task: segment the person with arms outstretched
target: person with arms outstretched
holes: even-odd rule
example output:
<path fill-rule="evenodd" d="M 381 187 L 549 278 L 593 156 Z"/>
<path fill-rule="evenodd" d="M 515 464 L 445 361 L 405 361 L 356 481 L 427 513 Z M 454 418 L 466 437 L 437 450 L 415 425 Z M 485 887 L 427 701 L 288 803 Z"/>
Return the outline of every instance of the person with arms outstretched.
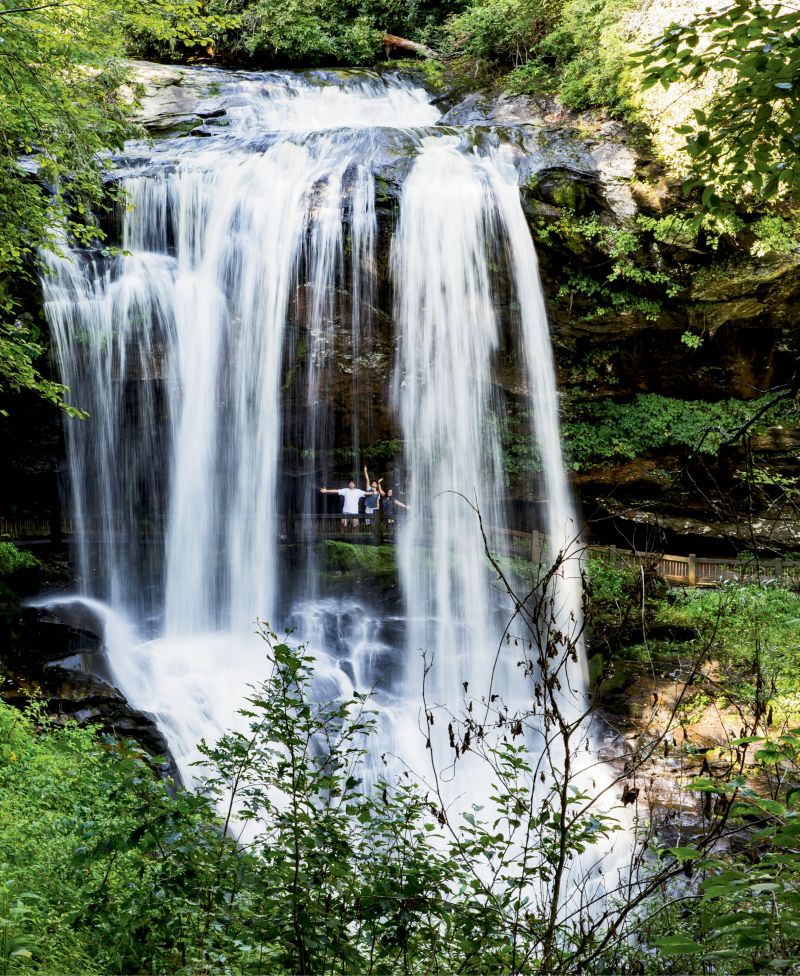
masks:
<path fill-rule="evenodd" d="M 391 523 L 393 523 L 398 507 L 407 510 L 411 507 L 394 497 L 393 490 L 390 488 L 385 491 L 381 490 L 382 499 L 381 502 L 381 510 L 383 518 Z"/>
<path fill-rule="evenodd" d="M 351 478 L 347 488 L 335 489 L 329 489 L 322 487 L 319 491 L 324 494 L 337 494 L 343 497 L 342 516 L 356 516 L 352 521 L 353 527 L 358 524 L 357 518 L 359 514 L 359 503 L 361 498 L 365 497 L 366 492 L 356 488 L 355 483 Z M 345 526 L 348 524 L 348 518 L 343 518 L 342 525 Z"/>

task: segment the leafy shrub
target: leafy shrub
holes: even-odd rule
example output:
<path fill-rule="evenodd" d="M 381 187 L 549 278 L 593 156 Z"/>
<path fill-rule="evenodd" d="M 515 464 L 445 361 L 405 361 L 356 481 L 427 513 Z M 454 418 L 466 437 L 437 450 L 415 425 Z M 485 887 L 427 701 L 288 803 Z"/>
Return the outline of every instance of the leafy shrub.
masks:
<path fill-rule="evenodd" d="M 757 257 L 761 257 L 771 254 L 786 254 L 796 250 L 800 243 L 798 239 L 798 224 L 796 220 L 789 220 L 779 215 L 774 214 L 761 217 L 751 225 L 750 229 L 755 237 L 750 249 L 752 254 Z"/>
<path fill-rule="evenodd" d="M 533 793 L 545 772 L 532 768 L 519 718 L 491 743 L 470 717 L 466 725 L 434 703 L 429 713 L 450 722 L 450 740 L 487 767 L 492 784 L 484 801 L 462 815 L 446 808 L 434 788 L 418 789 L 407 775 L 364 789 L 367 749 L 377 721 L 362 694 L 341 702 L 317 701 L 312 690 L 312 657 L 269 636 L 270 676 L 253 690 L 242 712 L 244 729 L 224 736 L 215 746 L 204 745 L 204 796 L 175 790 L 155 777 L 138 751 L 71 724 L 53 727 L 35 704 L 24 716 L 0 704 L 0 847 L 3 872 L 0 893 L 0 962 L 5 972 L 313 973 L 330 971 L 506 973 L 522 958 L 548 959 L 547 971 L 579 972 L 582 967 L 557 964 L 572 943 L 557 937 L 564 923 L 547 909 L 552 878 L 576 880 L 574 860 L 618 827 L 614 818 L 593 806 L 578 788 L 547 784 Z"/>
<path fill-rule="evenodd" d="M 39 562 L 30 552 L 18 549 L 12 542 L 0 542 L 0 577 L 6 577 L 23 570 L 30 570 L 35 569 L 39 566 Z"/>
<path fill-rule="evenodd" d="M 246 725 L 212 745 L 203 744 L 205 795 L 187 793 L 157 779 L 139 750 L 74 725 L 53 726 L 35 703 L 23 715 L 0 703 L 0 965 L 4 973 L 312 973 L 332 971 L 505 973 L 531 969 L 569 974 L 623 971 L 622 959 L 660 973 L 671 955 L 739 960 L 755 946 L 763 959 L 796 960 L 797 877 L 795 789 L 779 800 L 758 793 L 743 780 L 695 779 L 689 788 L 718 797 L 730 827 L 756 824 L 758 844 L 726 855 L 697 846 L 657 850 L 645 877 L 652 897 L 631 914 L 639 899 L 609 903 L 591 931 L 549 910 L 554 879 L 576 884 L 581 857 L 618 827 L 615 820 L 554 767 L 531 766 L 530 750 L 514 720 L 501 718 L 494 745 L 482 718 L 463 723 L 434 704 L 431 709 L 450 723 L 449 737 L 476 761 L 489 763 L 491 782 L 484 800 L 462 815 L 444 807 L 435 785 L 419 790 L 407 776 L 364 789 L 369 741 L 378 720 L 361 694 L 342 702 L 318 701 L 313 692 L 313 658 L 269 636 L 269 677 L 251 693 L 242 714 Z M 778 771 L 779 789 L 796 768 L 800 745 L 792 733 L 771 740 L 755 737 L 758 763 Z M 596 598 L 613 602 L 624 595 L 628 580 L 618 572 L 592 564 Z M 681 914 L 675 917 L 670 879 L 681 876 L 690 862 L 700 881 L 681 890 Z M 617 933 L 617 919 L 631 922 L 637 938 Z M 546 768 L 555 781 L 538 789 Z"/>
<path fill-rule="evenodd" d="M 209 8 L 221 16 L 238 17 L 238 25 L 223 36 L 221 47 L 265 60 L 305 64 L 338 63 L 349 65 L 373 64 L 382 51 L 382 38 L 387 33 L 397 34 L 423 42 L 429 40 L 443 20 L 462 5 L 458 0 L 419 0 L 405 5 L 388 0 L 290 0 L 279 3 L 274 0 L 213 0 Z"/>
<path fill-rule="evenodd" d="M 604 106 L 613 112 L 622 112 L 626 109 L 629 80 L 625 18 L 626 13 L 638 6 L 639 0 L 481 0 L 473 0 L 463 12 L 449 21 L 446 32 L 449 49 L 484 66 L 511 67 L 503 82 L 505 89 L 516 94 L 556 93 L 568 107 L 579 109 L 594 106 Z"/>
<path fill-rule="evenodd" d="M 244 42 L 249 53 L 263 52 L 271 56 L 309 62 L 332 60 L 355 64 L 372 63 L 380 49 L 381 35 L 366 18 L 341 16 L 344 12 L 340 4 L 326 0 L 293 0 L 278 7 L 268 0 L 258 0 L 246 7 L 243 14 Z"/>
<path fill-rule="evenodd" d="M 448 25 L 448 33 L 453 50 L 481 61 L 491 61 L 519 66 L 527 63 L 540 43 L 555 25 L 561 6 L 560 0 L 481 0 L 473 3 L 461 14 L 453 18 Z"/>
<path fill-rule="evenodd" d="M 610 224 L 598 214 L 578 215 L 567 206 L 555 221 L 540 220 L 533 226 L 534 236 L 538 242 L 550 245 L 558 244 L 579 259 L 566 267 L 564 283 L 560 287 L 556 297 L 571 300 L 576 295 L 588 300 L 592 308 L 582 316 L 586 321 L 610 314 L 637 313 L 650 320 L 657 319 L 666 300 L 674 298 L 681 292 L 681 286 L 674 276 L 656 265 L 652 259 L 645 230 L 635 226 L 618 227 Z M 598 253 L 608 259 L 601 262 L 602 274 L 596 271 Z M 584 266 L 589 261 L 591 271 Z"/>
<path fill-rule="evenodd" d="M 655 394 L 638 394 L 632 402 L 624 403 L 606 399 L 596 402 L 570 403 L 563 430 L 568 452 L 575 471 L 610 461 L 624 459 L 631 460 L 650 451 L 680 447 L 708 455 L 715 455 L 734 432 L 772 398 L 768 395 L 754 400 L 730 399 L 716 402 L 680 400 Z M 767 411 L 751 429 L 755 432 L 762 431 L 781 417 L 787 406 L 777 405 L 773 410 Z"/>
<path fill-rule="evenodd" d="M 658 946 L 658 971 L 700 976 L 710 970 L 727 974 L 762 972 L 795 973 L 800 959 L 800 859 L 797 852 L 797 838 L 800 833 L 800 812 L 797 807 L 800 748 L 800 736 L 796 728 L 779 734 L 744 736 L 730 743 L 735 756 L 750 754 L 752 779 L 739 775 L 728 778 L 700 774 L 685 786 L 703 799 L 704 810 L 721 809 L 726 832 L 736 842 L 724 844 L 710 855 L 691 845 L 661 849 L 659 858 L 677 864 L 684 876 L 679 897 L 665 889 L 650 907 L 649 917 L 644 920 L 643 935 Z M 764 791 L 764 782 L 775 782 L 775 787 Z M 760 780 L 761 790 L 753 785 Z"/>
<path fill-rule="evenodd" d="M 797 673 L 800 662 L 800 645 L 797 634 L 797 625 L 800 618 L 800 595 L 776 585 L 765 586 L 734 582 L 719 590 L 687 590 L 679 599 L 660 605 L 657 618 L 659 623 L 695 629 L 699 639 L 711 641 L 711 654 L 727 669 L 729 690 L 739 699 L 753 705 L 756 674 L 760 673 L 763 684 L 777 693 L 776 712 L 792 714 L 794 720 L 800 719 L 800 697 L 797 692 Z M 741 572 L 746 573 L 746 564 L 742 563 Z"/>
<path fill-rule="evenodd" d="M 0 953 L 10 938 L 15 948 L 0 960 L 2 972 L 80 973 L 193 971 L 199 956 L 217 951 L 225 903 L 232 881 L 226 871 L 235 844 L 220 833 L 217 814 L 207 800 L 190 793 L 174 792 L 170 784 L 156 778 L 145 757 L 134 747 L 101 737 L 94 731 L 69 722 L 63 728 L 50 723 L 35 702 L 24 715 L 0 702 L 0 910 L 7 940 L 0 935 Z"/>

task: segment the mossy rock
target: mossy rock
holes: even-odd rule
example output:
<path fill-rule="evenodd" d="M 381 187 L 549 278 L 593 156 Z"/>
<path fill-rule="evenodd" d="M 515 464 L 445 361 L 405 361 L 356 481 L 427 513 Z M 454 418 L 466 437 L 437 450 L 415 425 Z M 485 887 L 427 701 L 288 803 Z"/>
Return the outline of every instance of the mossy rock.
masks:
<path fill-rule="evenodd" d="M 384 545 L 380 546 L 357 544 L 333 540 L 325 540 L 324 546 L 325 570 L 330 573 L 353 574 L 363 577 L 369 577 L 381 582 L 391 582 L 396 576 L 395 550 L 393 546 Z"/>
<path fill-rule="evenodd" d="M 607 209 L 603 201 L 601 188 L 595 177 L 589 174 L 560 168 L 541 171 L 532 177 L 524 191 L 529 200 L 538 201 L 578 215 L 593 212 L 601 212 Z"/>

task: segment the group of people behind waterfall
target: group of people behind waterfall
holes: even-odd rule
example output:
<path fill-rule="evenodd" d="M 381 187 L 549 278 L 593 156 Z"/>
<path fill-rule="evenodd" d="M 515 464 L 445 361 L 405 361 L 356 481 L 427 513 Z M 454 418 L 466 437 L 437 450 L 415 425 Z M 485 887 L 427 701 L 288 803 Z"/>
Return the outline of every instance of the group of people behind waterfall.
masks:
<path fill-rule="evenodd" d="M 357 488 L 354 480 L 350 480 L 346 488 L 335 489 L 321 488 L 320 492 L 324 494 L 337 494 L 343 497 L 342 516 L 356 516 L 360 515 L 359 506 L 362 497 L 364 500 L 364 510 L 367 517 L 374 516 L 378 510 L 384 519 L 393 520 L 397 513 L 397 509 L 406 509 L 410 507 L 394 497 L 393 489 L 384 489 L 382 484 L 384 479 L 370 480 L 368 469 L 366 464 L 364 468 L 365 490 Z"/>

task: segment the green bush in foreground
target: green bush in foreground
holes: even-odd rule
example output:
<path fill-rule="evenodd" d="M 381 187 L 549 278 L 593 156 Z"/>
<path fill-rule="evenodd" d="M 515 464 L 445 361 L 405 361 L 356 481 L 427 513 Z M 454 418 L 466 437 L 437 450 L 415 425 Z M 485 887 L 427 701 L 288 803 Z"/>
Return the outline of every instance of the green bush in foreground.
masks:
<path fill-rule="evenodd" d="M 217 816 L 208 801 L 192 793 L 174 790 L 155 776 L 144 755 L 131 745 L 102 738 L 97 732 L 69 723 L 62 728 L 49 723 L 35 704 L 24 714 L 0 703 L 0 972 L 81 973 L 183 972 L 196 956 L 205 925 L 214 917 L 206 937 L 208 950 L 213 946 L 226 892 L 224 871 L 234 845 L 220 833 Z"/>
<path fill-rule="evenodd" d="M 547 909 L 549 885 L 564 885 L 571 861 L 617 828 L 613 818 L 585 806 L 586 796 L 566 784 L 546 785 L 531 799 L 537 776 L 516 726 L 489 748 L 476 725 L 452 729 L 460 749 L 486 764 L 494 785 L 484 802 L 461 815 L 446 811 L 435 788 L 420 789 L 407 776 L 365 790 L 365 755 L 377 718 L 360 695 L 346 702 L 318 703 L 311 694 L 311 658 L 270 637 L 270 677 L 253 692 L 243 712 L 245 730 L 228 734 L 214 747 L 203 746 L 206 796 L 173 790 L 155 777 L 140 753 L 84 729 L 50 726 L 35 705 L 24 716 L 0 705 L 0 848 L 3 852 L 0 946 L 5 972 L 74 973 L 226 973 L 427 972 L 505 973 L 534 958 L 543 959 L 545 971 L 572 971 L 561 921 Z"/>
<path fill-rule="evenodd" d="M 365 789 L 366 753 L 378 716 L 368 711 L 364 697 L 324 704 L 312 696 L 312 658 L 267 634 L 269 677 L 253 690 L 242 713 L 244 727 L 201 749 L 205 777 L 203 794 L 181 791 L 158 779 L 139 750 L 77 727 L 51 725 L 35 703 L 24 715 L 0 704 L 0 973 L 170 973 L 181 974 L 408 973 L 655 973 L 751 972 L 754 958 L 771 971 L 790 971 L 800 958 L 796 789 L 785 790 L 786 777 L 796 777 L 797 737 L 750 737 L 757 763 L 780 771 L 778 797 L 756 793 L 744 779 L 697 779 L 688 786 L 715 799 L 709 830 L 760 831 L 742 854 L 710 852 L 703 843 L 654 851 L 634 889 L 621 888 L 588 919 L 584 909 L 558 914 L 552 892 L 587 898 L 596 890 L 583 866 L 619 826 L 571 777 L 571 755 L 534 767 L 522 729 L 531 716 L 507 718 L 495 711 L 500 733 L 491 745 L 482 719 L 450 717 L 455 760 L 484 763 L 491 784 L 482 803 L 460 814 L 444 806 L 436 781 L 418 785 L 407 775 Z M 425 718 L 428 734 L 448 714 L 434 705 Z M 563 716 L 550 727 L 571 735 Z"/>

